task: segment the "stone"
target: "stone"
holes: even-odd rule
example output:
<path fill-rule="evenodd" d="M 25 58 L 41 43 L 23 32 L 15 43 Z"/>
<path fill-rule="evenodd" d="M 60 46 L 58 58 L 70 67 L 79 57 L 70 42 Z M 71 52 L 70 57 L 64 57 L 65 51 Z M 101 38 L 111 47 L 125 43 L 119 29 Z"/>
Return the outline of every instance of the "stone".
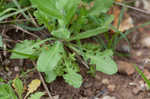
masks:
<path fill-rule="evenodd" d="M 96 72 L 95 78 L 98 82 L 99 81 L 101 80 L 100 73 L 98 72 Z"/>
<path fill-rule="evenodd" d="M 12 74 L 12 71 L 10 71 L 6 74 L 9 76 L 13 75 Z"/>
<path fill-rule="evenodd" d="M 90 82 L 84 82 L 83 85 L 84 88 L 90 88 L 92 85 L 92 83 Z"/>
<path fill-rule="evenodd" d="M 88 89 L 84 91 L 84 96 L 88 96 L 89 97 L 93 96 L 93 91 L 90 89 Z"/>
<path fill-rule="evenodd" d="M 94 83 L 94 87 L 96 90 L 100 90 L 103 85 L 100 81 L 95 81 Z"/>
<path fill-rule="evenodd" d="M 129 85 L 132 86 L 137 86 L 137 83 L 133 82 L 130 82 Z"/>
<path fill-rule="evenodd" d="M 105 79 L 102 80 L 102 83 L 108 85 L 109 84 L 109 80 L 105 78 Z"/>
<path fill-rule="evenodd" d="M 116 99 L 116 97 L 112 96 L 105 96 L 101 99 Z"/>
<path fill-rule="evenodd" d="M 148 92 L 150 88 L 146 82 L 144 85 L 144 87 L 145 87 Z"/>
<path fill-rule="evenodd" d="M 80 99 L 89 99 L 86 97 L 80 97 Z"/>
<path fill-rule="evenodd" d="M 139 87 L 135 87 L 135 89 L 134 87 L 132 91 L 134 95 L 138 95 L 140 91 L 141 93 L 142 89 Z"/>
<path fill-rule="evenodd" d="M 19 68 L 20 67 L 16 66 L 14 67 L 14 71 L 19 72 Z"/>
<path fill-rule="evenodd" d="M 145 84 L 143 80 L 139 81 L 140 86 L 139 87 L 144 90 L 146 88 Z"/>
<path fill-rule="evenodd" d="M 57 96 L 53 96 L 53 99 L 59 99 L 59 95 L 55 95 Z"/>
<path fill-rule="evenodd" d="M 130 48 L 128 44 L 121 44 L 118 48 L 117 46 L 117 50 L 124 53 L 130 53 Z"/>
<path fill-rule="evenodd" d="M 144 72 L 144 74 L 147 78 L 148 79 L 150 80 L 150 71 L 149 73 L 148 69 L 144 69 L 143 74 Z"/>
<path fill-rule="evenodd" d="M 118 72 L 122 74 L 131 75 L 135 73 L 135 69 L 132 63 L 131 63 L 124 61 L 117 61 L 118 67 Z"/>
<path fill-rule="evenodd" d="M 147 47 L 150 48 L 150 37 L 146 37 L 142 39 L 141 42 L 141 43 L 143 47 Z"/>
<path fill-rule="evenodd" d="M 139 30 L 142 32 L 146 32 L 148 33 L 143 33 L 143 35 L 141 35 L 141 37 L 140 41 L 141 47 L 148 48 L 150 48 L 150 33 L 149 35 L 150 31 L 146 31 L 142 29 L 143 30 Z"/>
<path fill-rule="evenodd" d="M 108 91 L 112 92 L 115 91 L 116 86 L 113 84 L 111 84 L 107 86 L 108 90 Z"/>

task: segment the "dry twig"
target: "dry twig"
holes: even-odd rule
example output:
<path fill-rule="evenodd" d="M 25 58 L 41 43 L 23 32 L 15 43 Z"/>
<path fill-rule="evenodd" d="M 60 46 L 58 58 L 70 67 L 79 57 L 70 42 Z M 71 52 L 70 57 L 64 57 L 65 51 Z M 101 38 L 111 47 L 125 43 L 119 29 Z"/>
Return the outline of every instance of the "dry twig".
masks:
<path fill-rule="evenodd" d="M 17 29 L 18 29 L 28 34 L 34 36 L 32 37 L 40 38 L 40 37 L 24 29 L 16 25 L 11 25 L 14 27 Z"/>
<path fill-rule="evenodd" d="M 115 2 L 115 4 L 122 6 L 124 6 L 131 9 L 141 12 L 146 14 L 150 14 L 150 12 L 148 11 L 143 10 L 138 8 L 127 5 L 119 2 Z"/>
<path fill-rule="evenodd" d="M 81 63 L 88 69 L 89 69 L 89 67 L 87 63 L 78 55 L 76 54 L 77 59 L 80 60 Z"/>
<path fill-rule="evenodd" d="M 28 21 L 27 19 L 17 19 L 15 20 L 9 20 L 1 21 L 0 23 L 2 24 L 15 22 L 23 22 Z M 30 18 L 29 17 L 29 21 L 31 21 L 36 18 Z"/>
<path fill-rule="evenodd" d="M 5 40 L 3 38 L 3 49 L 4 49 L 3 54 L 6 58 L 7 55 L 7 51 L 6 53 L 7 48 Z M 4 25 L 2 32 L 2 38 L 5 34 L 6 32 L 6 27 Z"/>
<path fill-rule="evenodd" d="M 47 93 L 49 97 L 49 99 L 53 99 L 53 98 L 47 86 L 41 73 L 37 70 L 39 77 L 40 75 L 40 80 L 41 80 L 45 90 L 46 90 Z M 36 66 L 36 65 L 32 60 L 33 65 Z"/>

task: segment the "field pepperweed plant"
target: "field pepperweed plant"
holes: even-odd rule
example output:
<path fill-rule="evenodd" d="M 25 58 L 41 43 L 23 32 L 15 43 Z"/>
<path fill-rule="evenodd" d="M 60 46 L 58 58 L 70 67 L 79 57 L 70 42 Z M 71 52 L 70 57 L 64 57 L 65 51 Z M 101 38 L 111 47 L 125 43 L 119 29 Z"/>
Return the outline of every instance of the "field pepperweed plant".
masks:
<path fill-rule="evenodd" d="M 102 52 L 100 45 L 90 42 L 83 42 L 83 38 L 85 40 L 92 37 L 96 36 L 100 34 L 108 32 L 110 25 L 113 20 L 113 16 L 106 13 L 113 4 L 113 0 L 96 0 L 92 1 L 88 0 L 30 0 L 32 5 L 35 10 L 34 15 L 40 25 L 44 25 L 48 30 L 51 36 L 51 37 L 47 38 L 43 40 L 38 39 L 36 40 L 25 40 L 21 43 L 17 43 L 15 47 L 12 51 L 11 59 L 31 59 L 37 61 L 37 71 L 45 73 L 45 80 L 49 83 L 55 80 L 57 76 L 62 76 L 68 84 L 73 85 L 76 89 L 80 87 L 82 83 L 82 77 L 79 73 L 80 71 L 80 67 L 77 61 L 79 56 L 89 67 L 89 71 L 93 71 L 90 69 L 95 69 L 95 71 L 99 71 L 111 75 L 117 72 L 117 68 L 116 63 L 112 60 L 113 53 L 111 49 L 107 49 Z"/>

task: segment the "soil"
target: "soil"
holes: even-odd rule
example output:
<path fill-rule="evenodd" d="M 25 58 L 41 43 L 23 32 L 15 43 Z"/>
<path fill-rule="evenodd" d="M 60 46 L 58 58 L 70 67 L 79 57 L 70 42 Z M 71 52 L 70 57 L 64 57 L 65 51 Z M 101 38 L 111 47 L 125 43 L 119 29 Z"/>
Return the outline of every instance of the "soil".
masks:
<path fill-rule="evenodd" d="M 131 85 L 131 83 L 139 84 L 139 81 L 143 81 L 142 79 L 137 72 L 135 72 L 131 75 L 129 75 L 118 73 L 114 75 L 108 75 L 98 72 L 96 72 L 96 76 L 95 78 L 85 72 L 87 71 L 84 66 L 81 65 L 81 73 L 84 79 L 84 81 L 81 87 L 77 89 L 70 86 L 66 83 L 64 81 L 61 77 L 58 77 L 57 80 L 52 83 L 47 85 L 52 95 L 54 96 L 58 95 L 60 99 L 99 99 L 102 97 L 107 95 L 116 97 L 116 99 L 150 99 L 150 95 L 148 90 L 142 90 L 136 93 L 134 90 L 137 86 L 138 85 Z M 129 34 L 129 40 L 131 43 L 131 47 L 130 56 L 128 57 L 123 57 L 115 56 L 114 60 L 120 60 L 128 62 L 136 63 L 137 65 L 142 67 L 142 69 L 146 69 L 150 72 L 149 64 L 147 64 L 143 66 L 143 59 L 148 58 L 148 60 L 150 56 L 148 55 L 150 48 L 144 48 L 139 44 L 141 36 L 142 35 L 146 33 L 150 33 L 150 25 L 144 28 L 140 28 L 133 32 Z M 6 52 L 5 55 L 1 48 L 0 51 L 0 65 L 2 65 L 0 68 L 0 77 L 3 77 L 6 81 L 14 79 L 17 75 L 23 75 L 23 71 L 24 72 L 33 68 L 35 68 L 30 60 L 11 60 L 9 59 L 10 53 Z M 28 39 L 36 39 L 32 37 L 31 36 L 31 35 L 24 33 L 20 31 L 16 31 L 15 29 L 10 29 L 6 27 L 6 31 L 3 31 L 4 26 L 1 26 L 1 29 L 4 34 L 4 38 L 7 39 L 12 40 L 10 41 L 6 40 L 7 47 L 11 49 L 12 48 L 14 47 L 15 43 L 21 40 Z M 148 21 L 146 20 L 150 20 L 150 18 L 148 19 L 143 20 L 144 15 L 140 16 L 141 14 L 142 13 L 134 14 L 138 12 L 133 11 L 129 11 L 130 14 L 134 20 L 135 24 L 135 26 L 142 23 Z M 25 76 L 23 76 L 24 80 L 23 80 L 26 85 L 28 85 L 30 81 L 34 79 L 39 78 L 39 76 L 36 70 L 34 70 L 30 72 Z M 146 54 L 141 55 L 140 57 L 135 57 L 134 53 L 137 51 L 142 51 L 141 50 L 148 54 Z M 116 86 L 112 90 L 107 87 L 110 85 Z M 41 90 L 44 91 L 44 87 L 42 86 L 37 90 Z M 127 43 L 124 41 L 118 46 L 120 46 Z M 48 98 L 44 98 L 42 99 L 46 99 Z M 106 82 L 103 81 L 106 80 Z"/>

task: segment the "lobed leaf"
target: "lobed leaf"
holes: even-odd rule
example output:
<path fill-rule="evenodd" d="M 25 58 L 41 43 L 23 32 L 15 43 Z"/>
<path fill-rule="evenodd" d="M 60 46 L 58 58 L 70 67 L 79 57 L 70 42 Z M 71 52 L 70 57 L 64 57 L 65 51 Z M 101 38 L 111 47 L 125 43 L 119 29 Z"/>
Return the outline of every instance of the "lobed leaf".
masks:
<path fill-rule="evenodd" d="M 67 83 L 71 85 L 76 88 L 79 88 L 81 86 L 82 82 L 82 76 L 74 71 L 73 70 L 69 70 L 69 72 L 67 74 L 63 75 L 63 77 Z"/>
<path fill-rule="evenodd" d="M 36 57 L 38 53 L 36 53 L 36 49 L 39 49 L 41 44 L 42 44 L 49 40 L 52 40 L 54 38 L 48 38 L 48 39 L 36 41 L 32 40 L 24 40 L 23 42 L 19 43 L 18 42 L 15 47 L 12 51 L 11 50 L 12 54 L 10 58 L 15 59 L 21 58 L 19 59 L 35 58 Z"/>
<path fill-rule="evenodd" d="M 36 43 L 32 40 L 25 40 L 21 43 L 17 43 L 14 49 L 12 50 L 16 52 L 12 53 L 11 57 L 9 58 L 14 59 L 18 59 L 16 58 L 24 59 L 28 58 L 31 56 L 27 56 L 19 54 L 20 53 L 31 55 L 33 55 L 33 54 L 35 50 L 35 49 L 32 48 L 32 46 Z M 14 53 L 17 52 L 19 53 Z"/>
<path fill-rule="evenodd" d="M 44 13 L 41 11 L 37 10 L 34 12 L 34 16 L 35 16 L 37 20 L 40 25 L 44 24 L 45 27 L 49 29 L 48 30 L 51 32 L 54 28 L 55 30 L 55 19 L 53 19 L 53 18 L 48 16 Z"/>
<path fill-rule="evenodd" d="M 46 75 L 45 80 L 46 78 L 46 82 L 50 83 L 56 79 L 57 75 L 55 72 L 56 71 L 47 71 L 49 72 L 45 72 Z"/>
<path fill-rule="evenodd" d="M 96 66 L 96 70 L 99 71 L 103 72 L 104 73 L 111 75 L 117 72 L 117 65 L 116 64 L 111 57 L 113 53 L 112 52 L 111 50 L 106 50 L 103 52 L 96 52 L 96 56 L 95 54 L 88 53 L 84 56 L 88 59 L 90 59 L 91 63 L 91 64 L 95 64 Z"/>
<path fill-rule="evenodd" d="M 12 84 L 15 89 L 15 90 L 17 93 L 20 99 L 22 98 L 22 93 L 23 95 L 24 89 L 23 82 L 18 78 L 17 78 L 13 80 L 13 84 Z"/>
<path fill-rule="evenodd" d="M 37 69 L 41 72 L 51 71 L 56 67 L 58 63 L 61 59 L 62 57 L 61 53 L 63 53 L 63 44 L 61 42 L 57 41 L 57 43 L 56 41 L 52 47 L 49 46 L 45 48 L 44 47 L 38 59 L 37 64 Z"/>

